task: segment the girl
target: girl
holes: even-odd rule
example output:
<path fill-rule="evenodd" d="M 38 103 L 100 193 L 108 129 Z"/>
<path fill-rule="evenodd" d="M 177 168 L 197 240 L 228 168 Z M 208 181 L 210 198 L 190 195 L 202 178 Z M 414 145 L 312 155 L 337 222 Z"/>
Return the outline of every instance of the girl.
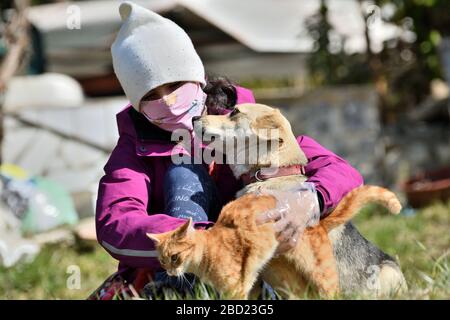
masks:
<path fill-rule="evenodd" d="M 104 168 L 105 175 L 100 179 L 96 212 L 96 227 L 98 241 L 113 257 L 120 261 L 119 271 L 107 280 L 90 298 L 108 299 L 118 290 L 129 290 L 125 283 L 131 283 L 139 291 L 150 278 L 159 279 L 163 275 L 153 243 L 145 233 L 160 233 L 175 229 L 189 217 L 193 219 L 197 228 L 205 228 L 214 222 L 223 205 L 232 200 L 236 192 L 242 188 L 242 182 L 234 177 L 226 164 L 213 166 L 206 164 L 175 165 L 170 158 L 176 144 L 171 139 L 171 133 L 176 129 L 192 130 L 192 118 L 204 114 L 223 114 L 231 111 L 236 104 L 255 102 L 251 91 L 235 85 L 223 78 L 205 80 L 203 65 L 187 34 L 173 22 L 130 2 L 124 2 L 119 9 L 123 24 L 112 47 L 114 70 L 131 104 L 117 115 L 119 140 Z M 322 218 L 326 216 L 346 193 L 363 183 L 361 175 L 345 161 L 306 136 L 300 136 L 297 141 L 309 160 L 305 169 L 308 180 L 315 185 Z M 290 238 L 280 236 L 280 245 L 289 248 Z M 293 234 L 292 230 L 285 234 Z"/>

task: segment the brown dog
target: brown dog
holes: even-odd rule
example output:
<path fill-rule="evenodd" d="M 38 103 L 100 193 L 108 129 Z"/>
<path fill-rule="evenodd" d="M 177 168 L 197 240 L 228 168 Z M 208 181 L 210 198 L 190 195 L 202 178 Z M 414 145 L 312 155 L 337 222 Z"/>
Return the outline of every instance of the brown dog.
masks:
<path fill-rule="evenodd" d="M 306 282 L 310 282 L 328 297 L 339 291 L 349 293 L 356 292 L 379 295 L 383 295 L 406 289 L 406 283 L 401 271 L 394 259 L 383 252 L 364 238 L 348 220 L 366 203 L 375 201 L 383 204 L 394 213 L 398 213 L 401 207 L 395 195 L 387 190 L 379 187 L 366 186 L 355 190 L 348 194 L 330 216 L 321 221 L 317 227 L 307 229 L 297 247 L 281 257 L 271 260 L 263 275 L 264 279 L 281 292 L 290 292 L 299 297 L 303 295 Z M 297 142 L 288 121 L 279 110 L 260 104 L 240 104 L 230 115 L 205 115 L 193 124 L 198 135 L 213 136 L 218 140 L 231 145 L 243 136 L 247 137 L 244 144 L 234 143 L 233 158 L 225 151 L 226 160 L 237 179 L 247 174 L 255 176 L 260 169 L 290 167 L 296 165 L 306 165 L 307 159 Z M 307 180 L 304 175 L 275 176 L 266 180 L 252 182 L 239 191 L 237 197 L 263 189 L 288 190 Z M 264 151 L 255 153 L 262 141 L 269 145 Z M 236 155 L 249 155 L 243 158 L 245 162 L 236 162 Z"/>

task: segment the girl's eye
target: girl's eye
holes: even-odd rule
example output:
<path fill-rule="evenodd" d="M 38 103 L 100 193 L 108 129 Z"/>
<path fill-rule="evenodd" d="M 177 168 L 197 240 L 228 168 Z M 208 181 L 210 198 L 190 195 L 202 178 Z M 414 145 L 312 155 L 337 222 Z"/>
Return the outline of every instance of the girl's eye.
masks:
<path fill-rule="evenodd" d="M 176 82 L 169 85 L 171 86 L 168 86 L 172 89 L 175 89 L 179 87 L 180 87 L 182 82 Z"/>
<path fill-rule="evenodd" d="M 159 97 L 156 93 L 152 93 L 148 95 L 143 98 L 142 97 L 142 101 L 151 101 L 159 99 Z"/>
<path fill-rule="evenodd" d="M 230 117 L 232 117 L 236 115 L 240 112 L 237 108 L 234 108 L 232 112 L 230 113 Z"/>
<path fill-rule="evenodd" d="M 179 257 L 179 255 L 177 254 L 175 254 L 171 256 L 171 261 L 172 263 L 176 263 L 178 261 Z"/>

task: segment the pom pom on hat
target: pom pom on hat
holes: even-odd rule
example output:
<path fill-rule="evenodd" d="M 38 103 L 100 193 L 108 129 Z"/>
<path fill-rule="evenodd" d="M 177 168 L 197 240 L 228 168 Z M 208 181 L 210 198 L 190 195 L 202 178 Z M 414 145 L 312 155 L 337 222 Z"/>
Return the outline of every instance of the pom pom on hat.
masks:
<path fill-rule="evenodd" d="M 203 87 L 205 83 L 205 74 L 203 64 L 194 47 L 191 40 L 184 30 L 172 21 L 134 3 L 127 1 L 120 4 L 119 11 L 122 21 L 122 25 L 112 46 L 111 51 L 114 71 L 124 91 L 134 108 L 139 111 L 139 103 L 143 96 L 153 89 L 164 84 L 179 81 L 190 81 L 199 82 Z"/>

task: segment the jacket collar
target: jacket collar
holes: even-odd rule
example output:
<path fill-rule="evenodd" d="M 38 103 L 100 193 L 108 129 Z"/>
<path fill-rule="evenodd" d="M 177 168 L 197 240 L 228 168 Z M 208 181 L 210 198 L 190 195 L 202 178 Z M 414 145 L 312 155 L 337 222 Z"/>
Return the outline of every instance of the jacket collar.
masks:
<path fill-rule="evenodd" d="M 171 141 L 171 133 L 160 128 L 150 123 L 143 115 L 138 112 L 129 103 L 123 110 L 118 113 L 116 117 L 119 134 L 120 137 L 127 136 L 135 143 L 135 151 L 137 156 L 170 156 L 175 152 L 185 154 L 189 154 L 186 150 L 175 143 Z"/>
<path fill-rule="evenodd" d="M 157 141 L 171 143 L 171 132 L 166 131 L 153 124 L 145 118 L 145 116 L 137 111 L 133 108 L 128 109 L 128 113 L 133 123 L 136 134 L 137 139 L 140 141 Z"/>

